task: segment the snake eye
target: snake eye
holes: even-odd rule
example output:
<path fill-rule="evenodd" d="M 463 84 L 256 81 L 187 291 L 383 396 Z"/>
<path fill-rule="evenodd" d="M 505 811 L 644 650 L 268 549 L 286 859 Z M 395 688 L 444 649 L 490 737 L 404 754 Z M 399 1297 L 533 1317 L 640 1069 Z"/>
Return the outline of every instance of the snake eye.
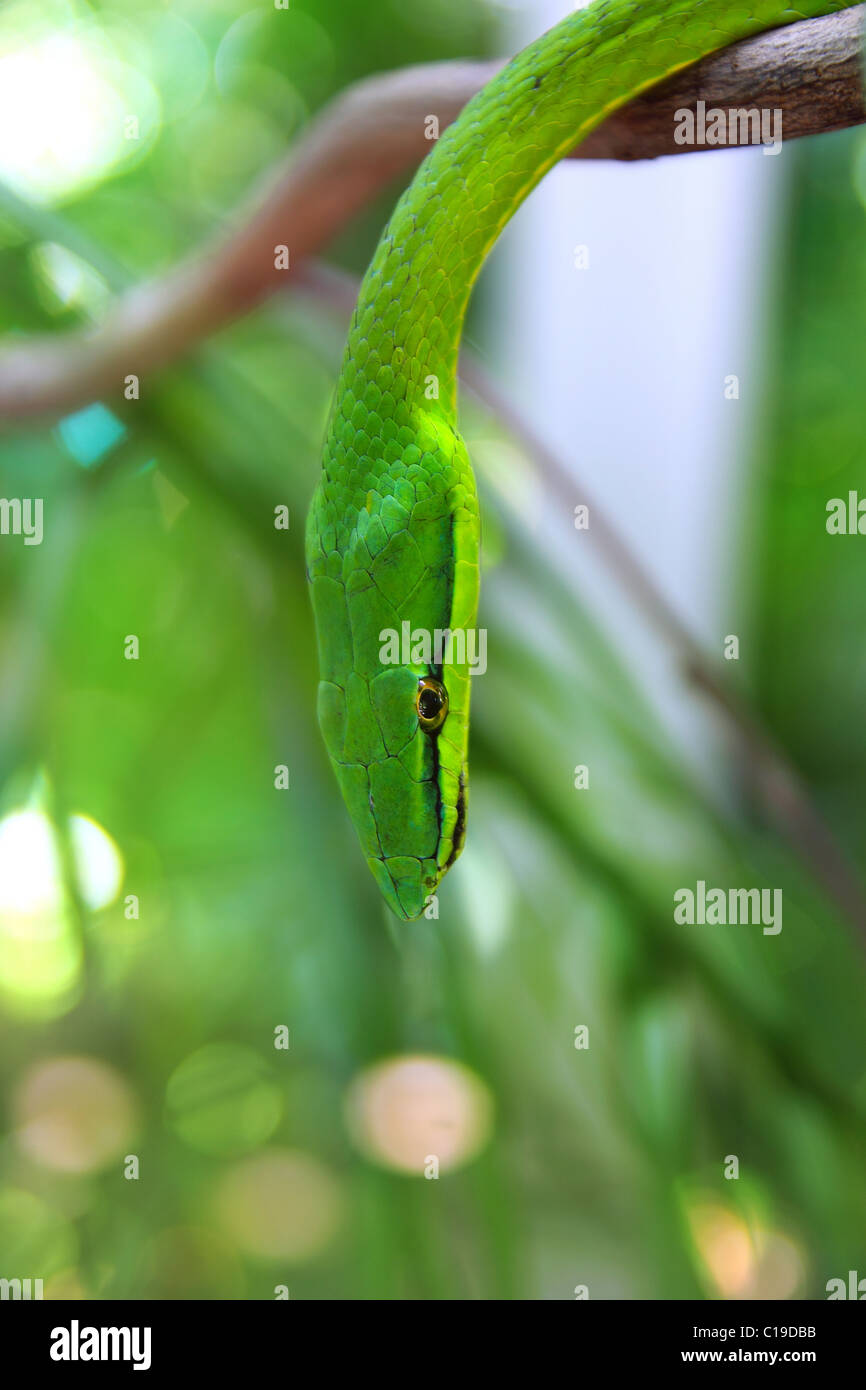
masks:
<path fill-rule="evenodd" d="M 431 676 L 419 679 L 416 700 L 416 708 L 420 725 L 426 732 L 435 732 L 442 726 L 448 711 L 448 694 L 443 684 Z"/>

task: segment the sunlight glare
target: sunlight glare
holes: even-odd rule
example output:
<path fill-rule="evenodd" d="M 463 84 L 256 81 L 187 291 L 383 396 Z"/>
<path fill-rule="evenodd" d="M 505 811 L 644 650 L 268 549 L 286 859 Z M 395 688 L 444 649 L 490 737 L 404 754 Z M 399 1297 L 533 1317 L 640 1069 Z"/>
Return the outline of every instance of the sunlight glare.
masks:
<path fill-rule="evenodd" d="M 67 32 L 22 23 L 20 7 L 11 9 L 0 26 L 0 179 L 10 184 L 20 196 L 46 204 L 97 178 L 122 157 L 137 154 L 157 123 L 158 98 L 150 83 L 141 74 L 119 62 L 97 32 L 83 27 Z M 125 122 L 133 114 L 139 125 L 137 140 L 126 139 Z"/>

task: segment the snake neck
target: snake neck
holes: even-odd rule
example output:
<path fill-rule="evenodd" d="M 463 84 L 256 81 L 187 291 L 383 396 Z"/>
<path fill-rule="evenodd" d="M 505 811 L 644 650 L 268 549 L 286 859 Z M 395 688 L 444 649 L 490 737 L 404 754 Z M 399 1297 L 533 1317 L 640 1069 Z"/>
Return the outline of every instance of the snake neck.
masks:
<path fill-rule="evenodd" d="M 347 344 L 341 387 L 352 408 L 359 401 L 377 408 L 383 395 L 400 428 L 410 427 L 417 412 L 438 414 L 455 423 L 457 353 L 469 295 L 485 258 L 506 223 L 548 170 L 611 112 L 668 75 L 741 38 L 800 19 L 848 7 L 849 0 L 799 0 L 796 9 L 773 0 L 751 0 L 748 6 L 724 0 L 598 0 L 573 14 L 518 55 L 469 104 L 433 148 L 395 210 L 362 285 Z"/>

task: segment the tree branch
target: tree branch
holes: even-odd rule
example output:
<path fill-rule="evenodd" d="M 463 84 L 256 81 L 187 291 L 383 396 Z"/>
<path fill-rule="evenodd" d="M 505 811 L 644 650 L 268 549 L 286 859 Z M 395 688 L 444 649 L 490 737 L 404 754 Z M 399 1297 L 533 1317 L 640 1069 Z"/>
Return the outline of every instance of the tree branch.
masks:
<path fill-rule="evenodd" d="M 341 94 L 311 124 L 290 153 L 217 244 L 205 248 L 164 276 L 121 295 L 102 323 L 95 328 L 18 343 L 0 353 L 0 421 L 61 414 L 120 391 L 125 374 L 143 376 L 168 364 L 213 332 L 246 313 L 276 289 L 286 287 L 287 271 L 275 269 L 275 246 L 288 246 L 293 268 L 320 249 L 385 186 L 429 152 L 424 120 L 435 113 L 443 130 L 502 64 L 457 62 L 416 67 L 368 79 Z M 675 112 L 704 100 L 708 106 L 780 109 L 785 139 L 866 122 L 860 70 L 860 42 L 865 7 L 861 5 L 831 16 L 805 21 L 740 43 L 685 71 L 606 120 L 575 152 L 578 158 L 633 160 L 689 152 L 697 147 L 674 143 Z"/>
<path fill-rule="evenodd" d="M 836 14 L 803 21 L 739 42 L 680 72 L 611 117 L 590 136 L 577 153 L 579 157 L 631 160 L 691 152 L 696 147 L 674 143 L 675 113 L 704 101 L 707 108 L 779 110 L 784 140 L 850 127 L 866 121 L 862 61 L 866 5 L 857 5 Z"/>

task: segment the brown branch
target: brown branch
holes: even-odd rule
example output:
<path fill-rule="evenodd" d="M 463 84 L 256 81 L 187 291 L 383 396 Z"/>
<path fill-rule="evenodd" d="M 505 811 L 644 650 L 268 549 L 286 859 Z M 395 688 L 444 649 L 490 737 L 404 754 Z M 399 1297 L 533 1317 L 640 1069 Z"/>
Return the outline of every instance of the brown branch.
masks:
<path fill-rule="evenodd" d="M 866 5 L 857 5 L 838 13 L 801 22 L 740 42 L 683 71 L 617 113 L 594 132 L 582 147 L 583 157 L 631 160 L 691 152 L 696 147 L 674 143 L 675 113 L 704 100 L 708 108 L 736 109 L 749 108 L 781 112 L 781 126 L 785 140 L 846 128 L 866 121 L 861 51 L 866 17 Z"/>
<path fill-rule="evenodd" d="M 18 343 L 0 353 L 0 419 L 17 420 L 41 414 L 56 415 L 119 392 L 126 373 L 142 377 L 172 361 L 213 332 L 242 315 L 287 281 L 287 271 L 275 269 L 275 247 L 288 246 L 293 268 L 320 249 L 387 184 L 417 162 L 430 150 L 424 119 L 434 112 L 443 130 L 502 64 L 457 62 L 416 67 L 368 79 L 343 93 L 313 121 L 285 161 L 217 244 L 205 248 L 158 280 L 144 284 L 120 297 L 97 328 Z M 576 151 L 577 158 L 641 159 L 696 149 L 674 143 L 675 112 L 703 100 L 709 106 L 781 109 L 785 138 L 840 128 L 865 121 L 859 54 L 864 5 L 840 13 L 799 23 L 740 43 L 687 70 L 607 119 Z"/>

